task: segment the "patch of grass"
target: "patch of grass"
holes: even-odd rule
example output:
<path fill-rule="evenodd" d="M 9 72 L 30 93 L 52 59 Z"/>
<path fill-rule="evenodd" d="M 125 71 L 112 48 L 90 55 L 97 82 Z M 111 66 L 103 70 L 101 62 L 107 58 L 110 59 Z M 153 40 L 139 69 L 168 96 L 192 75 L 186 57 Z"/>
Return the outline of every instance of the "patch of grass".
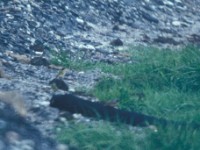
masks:
<path fill-rule="evenodd" d="M 155 132 L 150 128 L 136 129 L 130 128 L 125 125 L 117 125 L 111 124 L 107 122 L 96 122 L 94 123 L 86 124 L 82 123 L 82 124 L 71 123 L 69 127 L 65 128 L 58 132 L 58 139 L 59 141 L 68 145 L 69 149 L 92 150 L 114 150 L 112 149 L 119 150 L 138 150 L 136 149 L 143 150 L 169 150 L 173 149 L 180 150 L 194 150 L 199 149 L 199 144 L 200 132 L 196 130 L 189 128 L 174 128 L 173 126 L 169 126 L 164 128 L 158 126 L 157 129 L 159 131 Z"/>
<path fill-rule="evenodd" d="M 194 130 L 190 128 L 176 128 L 168 126 L 168 127 L 165 128 L 161 127 L 158 128 L 158 132 L 151 132 L 153 133 L 149 135 L 148 139 L 145 140 L 144 143 L 146 146 L 148 150 L 170 150 L 174 149 L 179 150 L 194 150 L 199 149 L 200 144 L 199 144 L 198 140 L 200 137 L 200 132 L 196 130 Z"/>
<path fill-rule="evenodd" d="M 164 99 L 164 101 L 174 104 L 176 103 L 179 104 L 186 101 L 190 101 L 191 97 L 194 99 L 198 99 L 198 94 L 200 87 L 200 49 L 193 47 L 188 47 L 180 51 L 165 50 L 153 49 L 144 49 L 136 50 L 132 52 L 133 58 L 138 63 L 124 64 L 118 64 L 104 68 L 104 70 L 119 76 L 121 79 L 104 78 L 99 82 L 91 93 L 92 93 L 100 99 L 105 100 L 119 99 L 119 106 L 123 108 L 135 110 L 141 109 L 148 109 L 148 104 L 153 103 L 152 101 L 156 101 L 156 99 Z M 160 101 L 159 103 L 165 107 Z"/>
<path fill-rule="evenodd" d="M 153 48 L 145 47 L 129 50 L 129 52 L 132 56 L 133 63 L 120 63 L 112 65 L 104 64 L 100 63 L 96 64 L 88 65 L 88 69 L 92 69 L 94 67 L 98 67 L 107 73 L 114 74 L 118 78 L 106 77 L 102 78 L 90 92 L 101 100 L 103 101 L 118 100 L 118 107 L 124 109 L 137 111 L 146 114 L 164 118 L 175 121 L 194 122 L 200 123 L 200 108 L 199 110 L 200 103 L 199 99 L 200 95 L 200 49 L 194 46 L 189 46 L 183 49 L 175 51 L 167 49 L 161 50 Z M 200 145 L 199 143 L 200 131 L 191 128 L 187 128 L 161 127 L 158 126 L 158 132 L 154 133 L 145 132 L 147 136 L 143 140 L 143 142 L 138 145 L 137 141 L 138 137 L 134 133 L 128 134 L 130 131 L 122 126 L 116 130 L 110 130 L 117 127 L 112 125 L 104 126 L 99 125 L 94 128 L 92 128 L 85 126 L 76 126 L 73 128 L 67 128 L 65 133 L 63 132 L 61 141 L 66 142 L 69 144 L 74 142 L 77 147 L 84 149 L 131 149 L 148 149 L 152 150 L 156 149 L 163 150 L 177 149 L 184 150 L 192 150 L 199 149 Z M 119 131 L 121 136 L 119 138 L 118 136 Z M 80 65 L 80 69 L 85 67 Z M 122 140 L 127 138 L 132 140 Z M 112 147 L 114 143 L 117 147 Z M 123 142 L 119 143 L 120 139 Z M 69 140 L 73 140 L 70 143 Z"/>
<path fill-rule="evenodd" d="M 90 60 L 80 59 L 77 57 L 72 57 L 64 51 L 62 51 L 58 53 L 52 50 L 51 51 L 51 63 L 55 65 L 62 66 L 66 68 L 70 68 L 69 69 L 81 71 L 90 70 L 97 68 L 103 69 L 105 72 L 109 70 L 107 69 L 110 69 L 111 65 L 106 63 L 107 62 L 97 62 L 97 61 L 95 62 Z"/>
<path fill-rule="evenodd" d="M 176 87 L 182 90 L 187 90 L 195 91 L 200 89 L 200 51 L 198 48 L 189 46 L 182 50 L 176 51 L 166 49 L 162 50 L 157 49 L 153 48 L 143 48 L 137 49 L 132 51 L 132 60 L 137 63 L 125 64 L 116 64 L 112 66 L 103 69 L 110 72 L 122 77 L 122 80 L 128 80 L 134 87 L 139 88 L 143 88 L 148 86 L 155 89 L 156 88 L 159 90 L 168 87 Z"/>
<path fill-rule="evenodd" d="M 144 93 L 143 93 L 142 89 L 135 89 L 134 86 L 130 85 L 130 83 L 120 79 L 106 78 L 108 77 L 104 78 L 100 81 L 98 83 L 95 87 L 91 92 L 93 94 L 97 97 L 102 101 L 108 101 L 117 100 L 120 108 L 124 108 L 130 110 L 135 110 L 139 111 L 143 105 Z"/>
<path fill-rule="evenodd" d="M 189 121 L 194 120 L 200 123 L 200 119 L 199 117 L 200 111 L 199 109 L 200 105 L 199 96 L 200 98 L 200 93 L 186 92 L 181 91 L 175 88 L 170 88 L 163 90 L 155 90 L 148 87 L 143 89 L 140 88 L 138 89 L 131 85 L 127 82 L 119 80 L 120 81 L 114 81 L 114 79 L 104 79 L 98 83 L 92 93 L 101 100 L 108 101 L 118 99 L 118 107 L 123 109 L 135 111 L 155 116 L 174 120 L 185 121 Z"/>
<path fill-rule="evenodd" d="M 60 132 L 59 137 L 58 136 L 59 141 L 64 143 L 68 145 L 71 149 L 90 150 L 102 150 L 102 149 L 106 150 L 110 150 L 114 149 L 116 150 L 127 149 L 125 150 L 137 149 L 146 137 L 147 135 L 143 132 L 145 131 L 141 131 L 140 134 L 135 134 L 132 129 L 127 129 L 127 126 L 123 125 L 118 126 L 114 126 L 107 122 L 96 122 L 90 125 L 86 124 L 71 124 L 70 127 L 66 128 Z M 145 149 L 145 146 L 141 146 L 144 147 Z"/>
<path fill-rule="evenodd" d="M 51 62 L 52 64 L 62 66 L 70 69 L 81 70 L 85 70 L 94 68 L 95 65 L 96 64 L 88 60 L 80 60 L 76 58 L 71 58 L 66 52 L 62 52 L 58 53 L 52 51 L 52 55 L 51 58 L 52 56 Z"/>
<path fill-rule="evenodd" d="M 143 108 L 142 112 L 147 114 L 156 116 L 164 118 L 171 120 L 179 121 L 190 122 L 194 121 L 200 123 L 200 117 L 199 119 L 200 110 L 198 109 L 200 105 L 199 98 L 199 93 L 197 93 L 183 92 L 173 88 L 171 89 L 161 91 L 145 90 L 145 96 L 144 102 L 145 108 Z"/>

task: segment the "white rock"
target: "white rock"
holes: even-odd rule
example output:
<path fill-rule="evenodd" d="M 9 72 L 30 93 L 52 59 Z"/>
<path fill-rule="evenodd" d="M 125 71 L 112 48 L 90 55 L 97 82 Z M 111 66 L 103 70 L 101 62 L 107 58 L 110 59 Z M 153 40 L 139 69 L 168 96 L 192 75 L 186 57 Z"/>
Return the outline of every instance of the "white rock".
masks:
<path fill-rule="evenodd" d="M 10 19 L 14 19 L 14 16 L 10 14 L 6 14 L 6 18 L 7 17 Z"/>
<path fill-rule="evenodd" d="M 69 150 L 68 146 L 63 144 L 59 144 L 56 149 L 57 150 Z"/>
<path fill-rule="evenodd" d="M 61 117 L 59 118 L 61 122 L 67 122 L 67 119 L 63 117 Z"/>
<path fill-rule="evenodd" d="M 0 129 L 2 129 L 6 127 L 7 125 L 7 123 L 3 120 L 0 119 Z"/>
<path fill-rule="evenodd" d="M 27 9 L 30 13 L 32 10 L 31 5 L 29 3 L 27 6 Z"/>
<path fill-rule="evenodd" d="M 44 106 L 49 106 L 50 102 L 48 101 L 38 101 L 38 104 Z"/>
<path fill-rule="evenodd" d="M 174 3 L 173 3 L 169 1 L 163 1 L 164 4 L 168 6 L 174 6 Z"/>
<path fill-rule="evenodd" d="M 180 0 L 175 0 L 176 3 L 182 3 L 182 1 Z"/>
<path fill-rule="evenodd" d="M 182 22 L 178 21 L 174 21 L 173 20 L 172 25 L 177 27 L 182 25 Z"/>
<path fill-rule="evenodd" d="M 84 22 L 81 18 L 76 18 L 76 21 L 81 24 L 85 23 Z"/>
<path fill-rule="evenodd" d="M 94 50 L 95 50 L 95 47 L 92 45 L 86 44 L 88 45 L 78 44 L 80 45 L 76 45 L 81 49 Z"/>
<path fill-rule="evenodd" d="M 34 147 L 35 146 L 35 142 L 29 139 L 25 139 L 27 140 L 23 140 L 22 139 L 21 144 L 24 145 L 31 147 Z"/>
<path fill-rule="evenodd" d="M 73 87 L 69 88 L 70 93 L 71 92 L 75 92 L 76 91 L 75 88 L 71 88 Z"/>
<path fill-rule="evenodd" d="M 43 52 L 41 52 L 35 51 L 35 54 L 38 55 L 43 55 Z"/>
<path fill-rule="evenodd" d="M 14 144 L 18 144 L 19 142 L 20 135 L 16 132 L 14 131 L 8 131 L 6 134 L 6 138 L 9 142 L 10 143 Z"/>

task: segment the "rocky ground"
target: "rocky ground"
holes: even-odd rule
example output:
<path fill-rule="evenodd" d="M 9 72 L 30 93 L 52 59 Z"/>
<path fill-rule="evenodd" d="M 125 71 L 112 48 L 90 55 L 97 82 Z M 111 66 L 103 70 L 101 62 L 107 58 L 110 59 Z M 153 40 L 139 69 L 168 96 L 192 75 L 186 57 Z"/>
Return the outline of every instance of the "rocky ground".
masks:
<path fill-rule="evenodd" d="M 62 118 L 58 110 L 49 107 L 49 101 L 54 91 L 48 83 L 57 76 L 60 68 L 50 67 L 50 56 L 53 51 L 59 52 L 62 51 L 66 52 L 71 58 L 75 57 L 81 59 L 90 59 L 96 61 L 114 62 L 121 61 L 126 61 L 125 57 L 118 54 L 121 49 L 125 49 L 131 45 L 151 45 L 161 47 L 179 48 L 185 45 L 192 44 L 200 45 L 200 0 L 142 0 L 138 1 L 130 0 L 87 0 L 83 1 L 79 0 L 74 1 L 68 0 L 0 0 L 0 50 L 1 70 L 4 70 L 4 75 L 0 75 L 0 91 L 12 91 L 9 94 L 15 93 L 23 95 L 27 112 L 27 116 L 21 116 L 10 107 L 3 102 L 0 103 L 0 149 L 13 150 L 26 150 L 37 149 L 35 150 L 48 149 L 57 150 L 67 149 L 66 145 L 59 144 L 55 139 L 54 132 L 55 127 L 61 122 L 67 123 L 66 119 Z M 77 87 L 82 86 L 91 87 L 102 73 L 98 70 L 83 72 L 68 70 L 64 77 L 65 82 L 68 83 L 69 90 L 73 91 Z M 58 92 L 65 92 L 61 90 Z"/>

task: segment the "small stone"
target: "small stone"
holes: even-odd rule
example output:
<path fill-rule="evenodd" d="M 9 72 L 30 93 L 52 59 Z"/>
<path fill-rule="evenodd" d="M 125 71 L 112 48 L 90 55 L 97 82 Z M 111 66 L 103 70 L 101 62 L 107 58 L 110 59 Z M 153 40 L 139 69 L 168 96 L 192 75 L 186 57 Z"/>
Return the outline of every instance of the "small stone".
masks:
<path fill-rule="evenodd" d="M 17 141 L 18 143 L 19 139 L 19 134 L 13 131 L 8 131 L 6 134 L 6 138 L 9 142 L 10 143 L 16 144 Z"/>
<path fill-rule="evenodd" d="M 78 47 L 79 49 L 92 50 L 90 51 L 95 50 L 95 47 L 92 45 L 86 44 L 88 45 L 79 45 Z"/>
<path fill-rule="evenodd" d="M 118 38 L 110 42 L 110 45 L 115 46 L 123 46 L 123 43 L 121 39 Z"/>
<path fill-rule="evenodd" d="M 27 6 L 27 9 L 30 13 L 32 10 L 31 5 L 29 3 Z"/>
<path fill-rule="evenodd" d="M 43 55 L 43 52 L 36 51 L 35 54 L 37 55 L 41 55 L 39 56 Z"/>
<path fill-rule="evenodd" d="M 79 75 L 82 75 L 86 73 L 83 71 L 78 72 Z"/>
<path fill-rule="evenodd" d="M 59 144 L 56 149 L 57 150 L 69 150 L 68 146 L 64 144 Z"/>
<path fill-rule="evenodd" d="M 164 4 L 163 0 L 155 0 L 155 2 L 159 5 L 164 5 Z"/>
<path fill-rule="evenodd" d="M 41 65 L 45 66 L 49 66 L 51 64 L 49 62 L 46 58 L 42 57 L 35 57 L 31 59 L 30 64 L 37 66 L 43 66 Z"/>
<path fill-rule="evenodd" d="M 172 37 L 167 37 L 159 36 L 153 40 L 155 41 L 153 42 L 165 44 L 170 44 L 177 45 L 179 42 L 173 39 Z"/>
<path fill-rule="evenodd" d="M 50 102 L 48 101 L 39 101 L 38 104 L 42 106 L 49 106 Z"/>
<path fill-rule="evenodd" d="M 175 5 L 170 1 L 163 1 L 164 4 L 171 7 Z"/>
<path fill-rule="evenodd" d="M 179 21 L 174 21 L 173 20 L 172 25 L 177 27 L 182 25 L 183 24 Z"/>
<path fill-rule="evenodd" d="M 76 21 L 81 24 L 85 23 L 84 22 L 81 18 L 76 18 Z"/>
<path fill-rule="evenodd" d="M 199 44 L 200 44 L 200 35 L 196 34 L 191 34 L 193 35 L 188 36 L 187 40 L 192 43 Z"/>
<path fill-rule="evenodd" d="M 149 128 L 151 130 L 154 132 L 158 132 L 158 128 L 156 126 L 152 125 L 150 125 Z"/>
<path fill-rule="evenodd" d="M 151 1 L 149 0 L 145 0 L 146 3 L 149 3 Z"/>
<path fill-rule="evenodd" d="M 35 146 L 35 142 L 31 140 L 27 139 L 20 142 L 24 145 L 26 145 L 30 147 L 34 147 Z"/>
<path fill-rule="evenodd" d="M 121 30 L 120 29 L 118 25 L 114 25 L 112 29 L 112 30 L 117 31 Z"/>
<path fill-rule="evenodd" d="M 159 22 L 159 21 L 156 17 L 145 12 L 142 12 L 142 17 L 148 21 L 152 23 L 154 23 L 158 24 Z"/>
<path fill-rule="evenodd" d="M 175 0 L 176 3 L 182 3 L 182 1 L 180 0 Z"/>
<path fill-rule="evenodd" d="M 69 89 L 70 92 L 75 92 L 76 91 L 75 88 L 71 87 Z"/>
<path fill-rule="evenodd" d="M 4 150 L 5 148 L 3 147 L 5 147 L 4 143 L 0 140 L 0 150 Z"/>
<path fill-rule="evenodd" d="M 61 122 L 66 123 L 67 121 L 67 119 L 63 117 L 61 117 L 59 118 Z"/>
<path fill-rule="evenodd" d="M 0 119 L 0 129 L 1 129 L 5 128 L 7 124 L 4 120 Z"/>

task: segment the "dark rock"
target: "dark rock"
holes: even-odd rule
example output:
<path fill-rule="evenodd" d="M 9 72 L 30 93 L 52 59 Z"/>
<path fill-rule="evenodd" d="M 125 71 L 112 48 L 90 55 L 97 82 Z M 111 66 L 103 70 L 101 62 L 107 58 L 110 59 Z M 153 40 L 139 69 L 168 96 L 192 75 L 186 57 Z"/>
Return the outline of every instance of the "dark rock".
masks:
<path fill-rule="evenodd" d="M 50 64 L 48 60 L 46 58 L 42 57 L 35 57 L 31 59 L 30 64 L 37 66 L 49 66 Z"/>
<path fill-rule="evenodd" d="M 142 12 L 142 17 L 148 21 L 154 23 L 158 24 L 159 22 L 159 20 L 155 17 L 154 16 L 149 14 L 145 12 Z"/>
<path fill-rule="evenodd" d="M 52 85 L 56 86 L 56 88 L 66 91 L 70 90 L 69 89 L 68 85 L 67 85 L 63 79 L 59 78 L 56 78 L 49 82 L 50 85 Z"/>
<path fill-rule="evenodd" d="M 148 35 L 144 34 L 143 33 L 141 41 L 146 42 L 144 43 L 149 43 L 151 39 Z"/>
<path fill-rule="evenodd" d="M 119 26 L 118 25 L 114 25 L 112 29 L 115 31 L 120 30 Z"/>
<path fill-rule="evenodd" d="M 187 38 L 189 42 L 196 44 L 200 44 L 200 35 L 196 34 L 193 34 L 191 35 Z"/>
<path fill-rule="evenodd" d="M 156 38 L 152 41 L 156 43 L 167 44 L 171 44 L 176 45 L 180 43 L 171 37 L 166 37 L 160 36 Z"/>
<path fill-rule="evenodd" d="M 159 5 L 164 5 L 164 4 L 163 0 L 153 0 Z"/>
<path fill-rule="evenodd" d="M 118 38 L 110 42 L 110 45 L 115 46 L 123 46 L 123 43 L 121 39 Z"/>
<path fill-rule="evenodd" d="M 4 120 L 0 119 L 0 129 L 1 131 L 3 127 L 4 129 L 7 125 L 7 124 Z"/>

